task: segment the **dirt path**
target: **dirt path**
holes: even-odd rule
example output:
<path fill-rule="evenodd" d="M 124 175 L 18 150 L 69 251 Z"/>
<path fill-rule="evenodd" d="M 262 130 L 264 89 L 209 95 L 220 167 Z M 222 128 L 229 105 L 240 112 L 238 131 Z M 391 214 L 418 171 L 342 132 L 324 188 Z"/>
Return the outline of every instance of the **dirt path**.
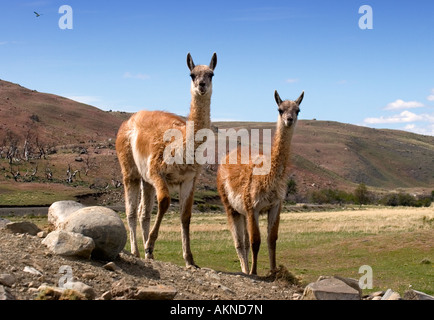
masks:
<path fill-rule="evenodd" d="M 17 216 L 46 216 L 48 213 L 48 206 L 43 206 L 41 207 L 0 207 L 0 217 Z M 116 211 L 123 211 L 126 209 L 122 206 L 106 206 Z"/>
<path fill-rule="evenodd" d="M 48 207 L 0 207 L 0 217 L 15 216 L 24 216 L 28 215 L 39 216 L 46 216 L 48 213 Z"/>

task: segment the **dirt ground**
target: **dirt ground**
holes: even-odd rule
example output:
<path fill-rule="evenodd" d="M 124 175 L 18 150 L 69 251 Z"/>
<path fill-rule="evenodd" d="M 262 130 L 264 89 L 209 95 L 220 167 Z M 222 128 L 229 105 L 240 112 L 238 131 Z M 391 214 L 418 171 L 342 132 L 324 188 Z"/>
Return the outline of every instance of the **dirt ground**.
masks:
<path fill-rule="evenodd" d="M 189 269 L 172 264 L 159 261 L 151 261 L 139 259 L 126 252 L 122 252 L 114 262 L 118 268 L 115 272 L 103 268 L 107 261 L 86 260 L 66 258 L 52 254 L 41 242 L 42 238 L 25 234 L 13 234 L 1 229 L 0 234 L 0 274 L 9 274 L 13 276 L 14 282 L 9 289 L 10 293 L 18 300 L 33 300 L 39 295 L 38 289 L 43 283 L 56 287 L 64 274 L 59 272 L 62 266 L 70 266 L 75 280 L 80 281 L 92 287 L 96 294 L 96 299 L 102 299 L 102 295 L 107 292 L 112 292 L 112 299 L 130 299 L 132 291 L 151 286 L 165 285 L 177 289 L 175 300 L 287 300 L 296 299 L 303 292 L 303 288 L 290 284 L 286 278 L 282 279 L 283 271 L 276 276 L 263 277 L 249 276 L 239 273 L 224 273 L 206 268 L 200 269 Z M 39 271 L 43 275 L 36 275 L 23 271 L 27 267 L 31 267 Z"/>

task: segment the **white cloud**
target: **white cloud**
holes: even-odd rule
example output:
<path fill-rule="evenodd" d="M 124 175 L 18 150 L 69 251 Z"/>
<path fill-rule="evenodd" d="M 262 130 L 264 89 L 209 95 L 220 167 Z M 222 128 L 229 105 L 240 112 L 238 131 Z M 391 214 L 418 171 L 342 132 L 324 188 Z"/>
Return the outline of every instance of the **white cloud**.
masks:
<path fill-rule="evenodd" d="M 8 41 L 0 41 L 0 45 L 4 45 L 8 44 Z"/>
<path fill-rule="evenodd" d="M 420 113 L 409 111 L 409 109 L 422 108 L 428 109 L 428 107 L 421 102 L 417 101 L 406 101 L 399 99 L 388 104 L 382 110 L 401 112 L 389 116 L 371 117 L 364 119 L 363 124 L 368 126 L 373 125 L 390 125 L 386 127 L 391 127 L 419 134 L 428 135 L 434 135 L 434 113 Z M 427 97 L 427 101 L 434 101 L 434 89 L 431 90 L 431 95 Z M 406 124 L 401 127 L 400 124 Z"/>
<path fill-rule="evenodd" d="M 424 107 L 424 104 L 421 103 L 416 101 L 409 101 L 407 102 L 400 99 L 399 99 L 394 102 L 388 104 L 384 109 L 385 110 L 397 110 L 404 109 L 417 108 Z"/>
<path fill-rule="evenodd" d="M 125 72 L 123 75 L 123 78 L 133 79 L 137 79 L 142 80 L 150 79 L 150 76 L 146 74 L 141 73 L 133 74 L 129 72 Z"/>
<path fill-rule="evenodd" d="M 290 78 L 285 80 L 287 81 L 285 82 L 290 83 L 295 83 L 299 81 L 299 79 L 297 78 Z"/>
<path fill-rule="evenodd" d="M 414 124 L 405 125 L 404 130 L 419 134 L 426 135 L 434 136 L 434 123 L 423 126 L 417 126 Z"/>
<path fill-rule="evenodd" d="M 432 94 L 427 97 L 427 100 L 430 101 L 434 101 L 434 89 L 432 89 L 431 92 Z"/>
<path fill-rule="evenodd" d="M 82 103 L 86 104 L 91 105 L 94 103 L 100 102 L 101 101 L 99 97 L 91 96 L 67 96 L 66 98 Z"/>
<path fill-rule="evenodd" d="M 411 112 L 407 110 L 405 110 L 399 114 L 393 115 L 389 117 L 384 117 L 382 116 L 378 118 L 367 118 L 363 121 L 368 124 L 384 124 L 399 123 L 422 122 L 430 122 L 434 123 L 434 113 L 433 115 L 425 114 L 419 114 L 419 115 Z"/>
<path fill-rule="evenodd" d="M 416 125 L 414 124 L 409 124 L 404 127 L 405 130 L 409 130 L 410 131 L 415 129 L 416 127 Z"/>

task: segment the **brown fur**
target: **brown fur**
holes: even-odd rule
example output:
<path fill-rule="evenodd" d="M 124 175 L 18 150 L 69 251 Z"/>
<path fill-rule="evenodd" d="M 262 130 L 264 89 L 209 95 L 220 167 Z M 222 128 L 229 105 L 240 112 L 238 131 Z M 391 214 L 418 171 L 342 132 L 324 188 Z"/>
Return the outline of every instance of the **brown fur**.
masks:
<path fill-rule="evenodd" d="M 190 248 L 189 228 L 195 183 L 202 167 L 198 164 L 186 164 L 185 160 L 186 140 L 186 121 L 180 117 L 171 113 L 159 111 L 140 111 L 122 124 L 119 130 L 116 143 L 116 148 L 122 172 L 125 191 L 126 214 L 130 231 L 130 237 L 132 253 L 139 257 L 139 252 L 136 240 L 136 224 L 138 215 L 140 223 L 145 250 L 146 258 L 153 258 L 153 251 L 162 219 L 170 204 L 170 187 L 179 187 L 179 191 L 182 231 L 183 255 L 187 266 L 195 265 Z M 212 75 L 217 62 L 216 54 L 214 54 L 209 66 L 195 66 L 189 53 L 187 59 L 187 64 L 191 72 L 191 90 L 192 98 L 188 120 L 194 122 L 195 132 L 200 129 L 210 127 L 210 106 L 212 91 Z M 164 151 L 171 141 L 163 141 L 164 133 L 170 129 L 177 129 L 182 133 L 184 153 L 184 164 L 169 164 L 164 161 Z M 155 196 L 157 197 L 158 208 L 157 217 L 150 233 L 150 218 Z"/>
<path fill-rule="evenodd" d="M 289 172 L 290 152 L 290 146 L 299 110 L 299 105 L 303 99 L 304 93 L 295 101 L 282 101 L 276 90 L 275 97 L 280 113 L 277 123 L 277 127 L 271 152 L 271 158 L 263 160 L 270 162 L 270 170 L 266 175 L 253 175 L 253 170 L 256 165 L 251 158 L 249 164 L 241 164 L 241 149 L 236 150 L 238 160 L 237 164 L 227 164 L 228 155 L 219 167 L 217 177 L 217 186 L 228 217 L 228 222 L 234 239 L 234 243 L 241 263 L 242 271 L 248 273 L 248 251 L 251 247 L 253 259 L 250 274 L 257 274 L 257 257 L 261 241 L 258 222 L 259 215 L 268 213 L 268 241 L 270 266 L 271 270 L 276 269 L 276 243 L 278 235 L 279 219 L 282 202 L 286 194 L 287 180 Z"/>

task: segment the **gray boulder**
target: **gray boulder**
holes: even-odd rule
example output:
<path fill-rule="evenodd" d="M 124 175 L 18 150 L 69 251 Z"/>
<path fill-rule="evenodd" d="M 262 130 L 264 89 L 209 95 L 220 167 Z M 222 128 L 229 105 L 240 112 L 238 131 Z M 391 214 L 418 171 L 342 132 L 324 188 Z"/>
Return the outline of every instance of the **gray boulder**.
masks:
<path fill-rule="evenodd" d="M 127 233 L 124 223 L 116 212 L 108 208 L 102 207 L 94 206 L 80 209 L 70 214 L 63 224 L 63 230 L 66 231 L 78 233 L 93 239 L 95 244 L 95 248 L 92 253 L 92 258 L 104 260 L 111 260 L 115 259 L 125 246 L 127 239 Z"/>
<path fill-rule="evenodd" d="M 81 282 L 77 281 L 68 281 L 61 287 L 53 287 L 46 284 L 42 284 L 38 289 L 40 299 L 49 300 L 70 300 L 73 296 L 77 297 L 81 300 L 87 299 L 92 300 L 96 298 L 96 294 L 93 288 Z"/>
<path fill-rule="evenodd" d="M 93 288 L 86 284 L 82 282 L 77 281 L 73 281 L 71 282 L 67 282 L 65 286 L 65 288 L 74 290 L 84 295 L 87 299 L 91 300 L 95 299 L 96 295 L 96 294 Z"/>
<path fill-rule="evenodd" d="M 320 278 L 318 281 L 307 285 L 304 291 L 302 300 L 361 300 L 360 292 L 340 279 L 332 277 Z"/>
<path fill-rule="evenodd" d="M 429 295 L 423 292 L 418 291 L 411 289 L 407 291 L 406 291 L 404 295 L 404 300 L 434 300 L 434 296 Z"/>
<path fill-rule="evenodd" d="M 38 235 L 36 234 L 41 231 L 34 223 L 26 221 L 22 221 L 20 222 L 10 222 L 6 224 L 5 229 L 8 230 L 13 233 L 29 234 L 34 236 Z"/>
<path fill-rule="evenodd" d="M 48 221 L 56 227 L 56 229 L 61 228 L 63 224 L 70 214 L 80 209 L 85 207 L 84 205 L 75 201 L 57 201 L 50 206 L 48 210 Z"/>
<path fill-rule="evenodd" d="M 387 289 L 385 293 L 381 299 L 382 300 L 401 300 L 401 298 L 398 292 L 393 291 L 392 289 Z"/>
<path fill-rule="evenodd" d="M 16 279 L 14 275 L 8 274 L 0 274 L 0 285 L 4 285 L 10 287 L 16 282 Z"/>
<path fill-rule="evenodd" d="M 55 254 L 65 256 L 74 256 L 81 257 L 89 259 L 94 248 L 95 248 L 95 244 L 92 238 L 83 235 L 78 233 L 68 232 L 61 230 L 50 232 L 47 236 L 42 242 L 45 245 Z"/>

